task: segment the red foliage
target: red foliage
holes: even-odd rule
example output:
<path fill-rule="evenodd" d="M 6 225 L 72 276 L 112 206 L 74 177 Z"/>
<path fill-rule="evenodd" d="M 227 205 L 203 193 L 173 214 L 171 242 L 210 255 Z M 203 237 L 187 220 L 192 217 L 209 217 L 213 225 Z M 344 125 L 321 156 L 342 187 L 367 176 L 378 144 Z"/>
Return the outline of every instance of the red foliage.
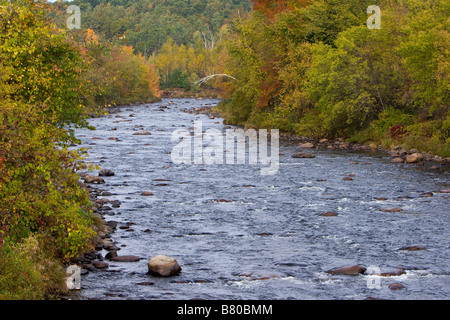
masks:
<path fill-rule="evenodd" d="M 404 125 L 397 125 L 392 127 L 391 127 L 389 131 L 392 138 L 397 139 L 401 138 L 406 132 L 405 127 Z"/>

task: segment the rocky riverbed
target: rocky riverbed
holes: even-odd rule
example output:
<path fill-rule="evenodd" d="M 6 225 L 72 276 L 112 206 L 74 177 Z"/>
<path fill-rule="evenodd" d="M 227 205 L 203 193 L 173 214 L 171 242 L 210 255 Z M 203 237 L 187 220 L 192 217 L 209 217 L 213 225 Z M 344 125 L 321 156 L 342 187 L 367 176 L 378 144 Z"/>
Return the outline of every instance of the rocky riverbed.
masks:
<path fill-rule="evenodd" d="M 101 171 L 80 173 L 81 179 L 89 189 L 99 225 L 95 251 L 86 254 L 78 261 L 83 268 L 82 289 L 76 296 L 80 299 L 366 299 L 440 299 L 449 297 L 450 269 L 448 265 L 449 253 L 449 220 L 450 186 L 447 159 L 438 158 L 416 150 L 383 150 L 376 146 L 357 146 L 340 141 L 310 140 L 300 137 L 283 135 L 280 150 L 280 170 L 276 176 L 260 176 L 259 165 L 175 165 L 169 156 L 175 143 L 171 138 L 172 132 L 180 127 L 190 131 L 195 121 L 202 121 L 205 129 L 213 128 L 222 131 L 234 128 L 225 124 L 211 109 L 218 100 L 164 99 L 160 103 L 118 108 L 117 112 L 90 121 L 97 131 L 80 130 L 76 133 L 82 141 L 82 147 L 90 148 L 88 159 L 100 167 Z M 169 276 L 158 276 L 149 272 L 149 259 L 163 255 L 175 259 L 180 268 Z M 377 288 L 372 287 L 374 265 L 379 272 L 375 277 L 380 284 Z"/>

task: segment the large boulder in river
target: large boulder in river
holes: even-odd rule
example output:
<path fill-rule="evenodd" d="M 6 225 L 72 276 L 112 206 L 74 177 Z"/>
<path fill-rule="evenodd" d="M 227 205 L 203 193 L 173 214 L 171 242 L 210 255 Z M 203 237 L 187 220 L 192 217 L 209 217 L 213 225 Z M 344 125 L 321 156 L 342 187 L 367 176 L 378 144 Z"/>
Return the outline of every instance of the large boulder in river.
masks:
<path fill-rule="evenodd" d="M 366 270 L 367 269 L 359 265 L 353 265 L 355 266 L 351 266 L 345 267 L 332 269 L 327 271 L 328 274 L 335 275 L 354 275 L 363 274 Z"/>
<path fill-rule="evenodd" d="M 177 262 L 175 258 L 170 257 L 163 255 L 158 255 L 149 259 L 148 266 L 148 272 L 153 275 L 158 276 L 166 277 L 175 275 L 181 272 L 181 268 Z"/>

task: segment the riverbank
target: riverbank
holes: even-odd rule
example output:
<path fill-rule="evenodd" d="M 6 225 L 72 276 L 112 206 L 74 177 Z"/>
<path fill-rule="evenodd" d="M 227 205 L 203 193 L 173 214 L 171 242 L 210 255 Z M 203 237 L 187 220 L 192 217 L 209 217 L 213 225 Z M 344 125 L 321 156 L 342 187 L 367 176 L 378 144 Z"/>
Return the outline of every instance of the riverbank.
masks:
<path fill-rule="evenodd" d="M 380 139 L 361 143 L 355 142 L 355 138 L 343 138 L 331 139 L 324 137 L 310 137 L 296 134 L 295 132 L 281 131 L 281 138 L 300 143 L 298 144 L 311 143 L 315 145 L 308 148 L 327 149 L 334 149 L 352 151 L 375 151 L 388 154 L 396 164 L 407 163 L 421 165 L 425 163 L 435 163 L 431 167 L 435 168 L 441 165 L 450 165 L 450 157 L 446 157 L 430 151 L 433 150 L 442 149 L 442 146 L 433 146 L 431 142 L 424 137 L 412 137 L 406 141 L 399 140 L 389 137 L 384 137 Z M 161 99 L 222 99 L 220 91 L 216 90 L 189 91 L 174 89 L 168 89 L 162 92 Z M 239 123 L 235 123 L 226 117 L 226 113 L 221 109 L 220 106 L 210 107 L 195 108 L 186 111 L 198 114 L 206 114 L 213 117 L 222 118 L 225 125 L 232 125 L 247 128 L 257 128 L 256 126 Z M 109 107 L 109 112 L 117 110 L 118 106 Z M 411 156 L 408 162 L 407 157 L 417 153 L 417 155 L 414 160 Z M 135 104 L 129 104 L 129 106 L 140 105 L 140 102 Z M 151 103 L 156 103 L 162 100 L 148 102 Z M 423 151 L 420 147 L 426 148 Z"/>
<path fill-rule="evenodd" d="M 280 135 L 281 139 L 293 142 L 298 143 L 300 149 L 311 150 L 339 150 L 352 152 L 356 151 L 384 153 L 390 157 L 393 164 L 413 164 L 419 166 L 427 166 L 434 170 L 438 170 L 442 168 L 448 168 L 450 165 L 450 157 L 445 158 L 416 148 L 406 148 L 401 144 L 393 144 L 388 148 L 379 141 L 378 143 L 372 142 L 362 143 L 355 143 L 349 142 L 343 138 L 339 138 L 334 140 L 325 138 L 316 138 L 301 136 L 291 132 L 282 132 Z M 200 108 L 195 108 L 183 111 L 196 114 L 205 114 L 211 117 L 220 117 L 223 115 L 219 107 L 204 107 Z M 225 124 L 239 126 L 247 129 L 250 128 L 240 124 L 235 124 L 225 120 Z"/>

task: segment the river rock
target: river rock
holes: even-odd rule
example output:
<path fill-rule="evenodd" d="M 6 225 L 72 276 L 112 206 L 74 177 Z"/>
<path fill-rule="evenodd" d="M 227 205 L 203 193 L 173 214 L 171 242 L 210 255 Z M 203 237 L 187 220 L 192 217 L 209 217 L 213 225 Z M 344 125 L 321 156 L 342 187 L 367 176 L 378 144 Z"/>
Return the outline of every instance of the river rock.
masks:
<path fill-rule="evenodd" d="M 231 203 L 232 201 L 233 200 L 223 199 L 213 199 L 212 202 L 217 203 Z"/>
<path fill-rule="evenodd" d="M 389 150 L 389 155 L 393 158 L 399 157 L 400 156 L 399 152 L 395 150 L 391 150 L 390 152 Z"/>
<path fill-rule="evenodd" d="M 104 269 L 109 268 L 109 264 L 107 262 L 101 261 L 94 261 L 91 263 L 95 268 L 100 269 Z"/>
<path fill-rule="evenodd" d="M 406 162 L 409 163 L 417 163 L 423 160 L 423 158 L 422 154 L 418 153 L 414 153 L 410 155 L 407 155 L 406 158 Z"/>
<path fill-rule="evenodd" d="M 101 199 L 97 199 L 96 198 L 95 203 L 99 203 L 103 205 L 103 204 L 108 203 L 111 201 L 106 198 L 99 198 Z"/>
<path fill-rule="evenodd" d="M 89 263 L 90 264 L 85 264 L 83 265 L 83 269 L 87 270 L 88 271 L 95 271 L 98 269 L 96 268 L 91 264 Z"/>
<path fill-rule="evenodd" d="M 120 262 L 136 262 L 140 260 L 140 258 L 136 256 L 132 255 L 123 255 L 125 256 L 121 256 L 111 257 L 110 259 L 111 261 Z"/>
<path fill-rule="evenodd" d="M 420 196 L 423 197 L 433 197 L 433 193 L 431 192 L 424 192 L 426 193 L 421 193 Z"/>
<path fill-rule="evenodd" d="M 153 193 L 152 193 L 148 191 L 145 191 L 141 193 L 141 196 L 153 196 Z"/>
<path fill-rule="evenodd" d="M 396 158 L 391 159 L 391 163 L 404 163 L 404 159 L 399 157 L 394 157 Z"/>
<path fill-rule="evenodd" d="M 315 155 L 314 155 L 310 153 L 300 152 L 295 154 L 291 157 L 296 158 L 315 158 Z"/>
<path fill-rule="evenodd" d="M 99 176 L 114 176 L 115 174 L 114 172 L 108 169 L 101 169 L 99 172 Z"/>
<path fill-rule="evenodd" d="M 148 266 L 148 272 L 153 275 L 158 276 L 166 277 L 175 275 L 181 272 L 181 268 L 177 262 L 175 258 L 170 257 L 163 255 L 158 255 L 149 259 Z"/>
<path fill-rule="evenodd" d="M 102 184 L 106 183 L 105 182 L 101 177 L 96 177 L 88 174 L 84 176 L 83 179 L 85 183 Z"/>
<path fill-rule="evenodd" d="M 327 271 L 328 274 L 335 275 L 354 275 L 363 274 L 366 270 L 367 269 L 359 265 L 355 265 L 353 266 L 343 267 L 339 268 L 335 268 Z"/>
<path fill-rule="evenodd" d="M 314 148 L 314 144 L 309 142 L 308 143 L 304 143 L 299 145 L 298 147 L 301 148 Z"/>
<path fill-rule="evenodd" d="M 83 276 L 87 276 L 85 275 L 89 274 L 89 270 L 84 268 L 83 267 L 80 271 L 80 275 Z"/>
<path fill-rule="evenodd" d="M 133 133 L 133 135 L 138 136 L 142 136 L 151 135 L 151 133 L 147 131 L 141 131 Z"/>
<path fill-rule="evenodd" d="M 405 288 L 405 286 L 403 284 L 399 283 L 393 283 L 389 285 L 388 288 L 395 291 L 396 290 L 400 290 Z"/>
<path fill-rule="evenodd" d="M 120 200 L 113 200 L 110 202 L 113 208 L 118 208 L 122 205 L 121 204 Z"/>
<path fill-rule="evenodd" d="M 402 212 L 403 210 L 403 209 L 395 207 L 396 208 L 380 209 L 380 211 L 389 213 L 396 212 Z"/>
<path fill-rule="evenodd" d="M 136 283 L 136 285 L 146 286 L 150 286 L 155 284 L 152 282 L 147 282 L 149 281 L 145 282 Z"/>
<path fill-rule="evenodd" d="M 325 212 L 318 215 L 320 216 L 329 217 L 334 216 L 338 216 L 338 214 L 334 212 L 330 211 L 327 212 Z"/>
<path fill-rule="evenodd" d="M 106 252 L 105 258 L 109 260 L 111 260 L 113 258 L 118 256 L 117 252 L 116 250 L 113 250 L 109 251 L 107 254 Z"/>
<path fill-rule="evenodd" d="M 106 233 L 106 234 L 110 234 L 113 233 L 113 227 L 109 226 L 111 225 L 105 224 L 102 227 L 102 231 Z"/>
<path fill-rule="evenodd" d="M 103 246 L 104 249 L 109 251 L 113 250 L 117 250 L 121 249 L 117 247 L 109 238 L 104 238 L 102 242 Z"/>
<path fill-rule="evenodd" d="M 422 246 L 405 246 L 407 247 L 403 247 L 398 250 L 410 251 L 413 251 L 426 250 L 426 248 Z"/>
<path fill-rule="evenodd" d="M 394 276 L 398 276 L 402 275 L 406 273 L 404 269 L 405 268 L 399 267 L 392 271 L 390 271 L 384 272 L 379 274 L 379 276 L 386 277 Z"/>

